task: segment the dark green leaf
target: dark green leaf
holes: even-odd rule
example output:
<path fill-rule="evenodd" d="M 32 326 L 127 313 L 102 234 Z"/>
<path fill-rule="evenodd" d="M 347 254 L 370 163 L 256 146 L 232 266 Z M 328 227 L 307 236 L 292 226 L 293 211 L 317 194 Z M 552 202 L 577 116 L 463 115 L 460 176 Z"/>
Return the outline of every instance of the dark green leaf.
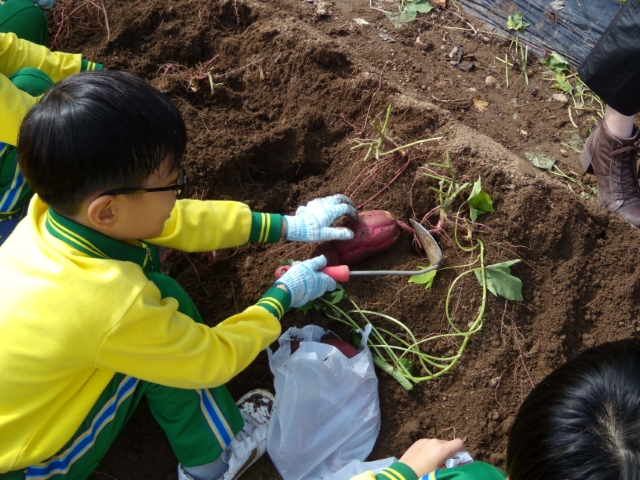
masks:
<path fill-rule="evenodd" d="M 536 151 L 532 152 L 525 152 L 524 154 L 531 162 L 535 167 L 545 170 L 551 170 L 557 161 L 552 157 L 536 148 Z"/>
<path fill-rule="evenodd" d="M 311 301 L 299 307 L 298 306 L 298 310 L 305 314 L 306 314 L 311 310 L 313 309 L 318 310 L 318 308 L 315 304 L 314 301 Z"/>
<path fill-rule="evenodd" d="M 325 293 L 322 297 L 323 299 L 332 305 L 336 305 L 343 299 L 346 294 L 345 290 L 340 286 L 336 290 L 329 292 Z"/>
<path fill-rule="evenodd" d="M 485 267 L 485 276 L 487 289 L 496 296 L 501 296 L 510 300 L 523 300 L 522 293 L 522 281 L 510 273 L 510 266 L 521 261 L 518 259 L 491 265 Z M 482 284 L 482 274 L 481 270 L 475 270 L 474 272 L 480 284 Z"/>
<path fill-rule="evenodd" d="M 426 0 L 413 0 L 409 1 L 405 1 L 403 9 L 408 12 L 427 13 L 431 11 L 434 7 Z"/>
<path fill-rule="evenodd" d="M 385 11 L 385 14 L 393 24 L 395 29 L 399 29 L 405 24 L 415 20 L 418 12 L 413 11 L 409 12 L 409 11 L 404 10 L 399 13 L 394 13 Z"/>
<path fill-rule="evenodd" d="M 568 64 L 566 62 L 560 55 L 553 51 L 546 59 L 539 60 L 542 65 L 553 70 L 557 73 L 562 71 L 569 70 Z"/>

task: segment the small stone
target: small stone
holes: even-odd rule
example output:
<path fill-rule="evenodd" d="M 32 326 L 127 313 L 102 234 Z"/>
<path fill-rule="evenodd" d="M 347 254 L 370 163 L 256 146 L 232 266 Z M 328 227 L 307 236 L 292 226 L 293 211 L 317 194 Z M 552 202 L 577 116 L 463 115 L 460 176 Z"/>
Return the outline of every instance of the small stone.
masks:
<path fill-rule="evenodd" d="M 496 387 L 498 384 L 500 380 L 499 376 L 494 378 L 492 378 L 489 383 L 491 387 Z"/>
<path fill-rule="evenodd" d="M 563 157 L 567 157 L 569 153 L 568 151 L 564 149 L 560 149 L 560 153 Z"/>
<path fill-rule="evenodd" d="M 330 6 L 328 2 L 320 1 L 318 4 L 316 11 L 316 15 L 321 16 L 325 16 L 329 14 L 329 10 Z"/>
<path fill-rule="evenodd" d="M 552 100 L 563 103 L 568 103 L 569 99 L 568 98 L 565 94 L 561 93 L 557 94 L 553 94 L 551 98 Z"/>
<path fill-rule="evenodd" d="M 418 50 L 420 50 L 424 51 L 429 49 L 433 47 L 433 43 L 429 41 L 423 41 L 420 36 L 418 36 L 415 41 L 415 45 Z"/>
<path fill-rule="evenodd" d="M 485 78 L 485 82 L 486 86 L 491 87 L 495 87 L 497 83 L 497 81 L 494 77 L 490 76 L 488 76 Z"/>
<path fill-rule="evenodd" d="M 585 348 L 591 348 L 595 346 L 596 340 L 594 336 L 590 334 L 584 334 L 582 338 L 582 342 Z"/>
<path fill-rule="evenodd" d="M 495 421 L 497 421 L 501 419 L 501 415 L 499 411 L 494 409 L 491 413 L 490 416 L 491 419 Z"/>

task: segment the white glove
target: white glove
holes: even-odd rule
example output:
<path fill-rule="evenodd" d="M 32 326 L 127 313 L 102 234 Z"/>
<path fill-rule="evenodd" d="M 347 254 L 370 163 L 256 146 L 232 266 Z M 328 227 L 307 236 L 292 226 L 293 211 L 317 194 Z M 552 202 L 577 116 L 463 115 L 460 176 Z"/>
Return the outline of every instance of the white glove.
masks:
<path fill-rule="evenodd" d="M 335 195 L 310 201 L 306 206 L 302 206 L 297 209 L 295 216 L 284 216 L 286 224 L 285 239 L 291 241 L 316 242 L 331 240 L 348 240 L 353 238 L 353 233 L 350 229 L 331 227 L 332 223 L 344 215 L 357 219 L 357 212 L 353 203 L 349 198 L 341 194 Z"/>
<path fill-rule="evenodd" d="M 327 275 L 318 271 L 326 266 L 327 261 L 323 254 L 319 256 L 302 262 L 294 262 L 292 267 L 279 279 L 275 282 L 275 286 L 280 285 L 284 285 L 291 295 L 291 307 L 299 307 L 321 296 L 328 291 L 332 291 L 336 289 L 337 285 L 336 281 Z"/>

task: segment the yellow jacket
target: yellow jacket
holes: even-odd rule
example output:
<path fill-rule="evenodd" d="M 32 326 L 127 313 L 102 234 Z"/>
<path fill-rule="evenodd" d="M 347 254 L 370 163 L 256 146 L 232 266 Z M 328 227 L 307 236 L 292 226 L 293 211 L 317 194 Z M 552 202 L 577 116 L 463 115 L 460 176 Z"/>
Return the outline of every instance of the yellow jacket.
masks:
<path fill-rule="evenodd" d="M 192 389 L 222 385 L 245 368 L 266 346 L 277 339 L 281 330 L 279 318 L 289 307 L 290 298 L 267 298 L 277 309 L 276 313 L 259 302 L 213 327 L 197 323 L 177 310 L 178 304 L 174 297 L 161 298 L 160 292 L 137 263 L 90 256 L 52 235 L 46 224 L 50 217 L 47 206 L 36 195 L 31 201 L 28 214 L 0 249 L 0 291 L 2 295 L 0 325 L 0 473 L 23 468 L 50 457 L 72 436 L 114 374 L 119 372 L 162 385 Z M 179 200 L 160 238 L 149 242 L 186 251 L 205 251 L 241 245 L 254 236 L 256 217 L 244 203 Z M 94 247 L 85 239 L 59 225 L 62 231 L 90 249 Z"/>
<path fill-rule="evenodd" d="M 36 103 L 37 99 L 15 87 L 7 77 L 19 69 L 29 67 L 36 68 L 47 74 L 56 83 L 73 74 L 79 73 L 81 69 L 82 58 L 80 54 L 71 54 L 59 52 L 52 52 L 45 47 L 20 39 L 14 33 L 0 33 L 0 142 L 16 146 L 19 127 L 26 112 Z"/>

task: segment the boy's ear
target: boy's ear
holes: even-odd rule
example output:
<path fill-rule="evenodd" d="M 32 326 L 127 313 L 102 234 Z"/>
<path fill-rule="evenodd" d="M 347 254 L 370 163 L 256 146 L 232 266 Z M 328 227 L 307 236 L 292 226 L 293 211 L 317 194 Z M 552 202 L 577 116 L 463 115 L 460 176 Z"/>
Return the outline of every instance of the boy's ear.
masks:
<path fill-rule="evenodd" d="M 113 226 L 116 221 L 116 206 L 117 200 L 115 195 L 105 195 L 97 198 L 90 202 L 87 208 L 87 216 L 90 223 L 95 227 L 102 229 L 107 229 Z"/>

